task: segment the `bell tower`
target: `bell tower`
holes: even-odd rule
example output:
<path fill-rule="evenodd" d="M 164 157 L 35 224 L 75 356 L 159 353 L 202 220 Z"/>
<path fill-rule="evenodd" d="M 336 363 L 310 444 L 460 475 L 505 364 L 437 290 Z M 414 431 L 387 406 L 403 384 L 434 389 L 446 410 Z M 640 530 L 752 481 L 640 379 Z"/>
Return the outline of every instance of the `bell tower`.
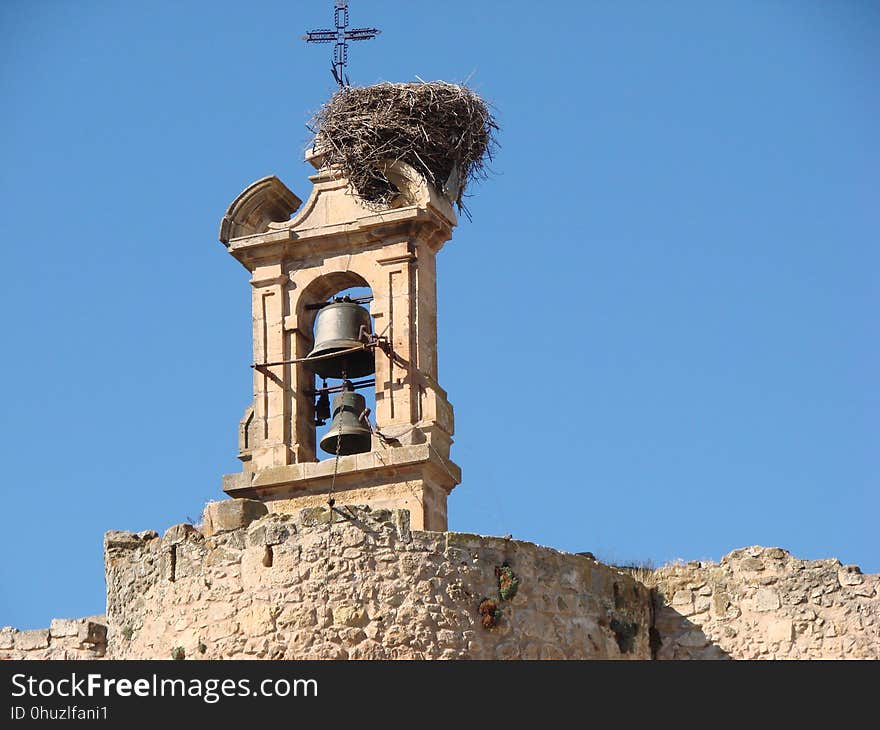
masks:
<path fill-rule="evenodd" d="M 311 193 L 305 204 L 274 175 L 253 183 L 234 200 L 221 221 L 219 241 L 251 273 L 253 337 L 253 401 L 239 425 L 239 455 L 244 471 L 223 477 L 223 490 L 230 496 L 262 500 L 272 512 L 288 512 L 321 504 L 368 504 L 375 508 L 407 508 L 415 529 L 447 530 L 446 497 L 460 481 L 460 468 L 450 460 L 454 411 L 438 381 L 437 338 L 436 256 L 458 222 L 451 204 L 416 170 L 404 162 L 392 163 L 383 172 L 400 193 L 387 205 L 368 205 L 354 194 L 340 169 L 326 165 L 322 151 L 311 150 L 305 157 L 315 168 Z M 352 287 L 368 287 L 372 294 L 361 299 L 336 301 L 332 297 Z M 375 413 L 368 413 L 360 393 L 375 389 Z M 327 434 L 318 443 L 317 424 L 332 418 Z"/>

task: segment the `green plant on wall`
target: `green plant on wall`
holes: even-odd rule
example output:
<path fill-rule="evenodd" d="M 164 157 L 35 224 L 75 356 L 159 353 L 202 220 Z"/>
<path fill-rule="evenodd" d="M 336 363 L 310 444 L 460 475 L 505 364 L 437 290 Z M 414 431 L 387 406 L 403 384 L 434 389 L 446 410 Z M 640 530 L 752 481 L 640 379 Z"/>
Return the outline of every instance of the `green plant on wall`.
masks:
<path fill-rule="evenodd" d="M 498 579 L 499 589 L 499 594 L 502 600 L 511 600 L 517 593 L 520 582 L 507 562 L 505 561 L 502 566 L 495 568 L 495 574 Z"/>

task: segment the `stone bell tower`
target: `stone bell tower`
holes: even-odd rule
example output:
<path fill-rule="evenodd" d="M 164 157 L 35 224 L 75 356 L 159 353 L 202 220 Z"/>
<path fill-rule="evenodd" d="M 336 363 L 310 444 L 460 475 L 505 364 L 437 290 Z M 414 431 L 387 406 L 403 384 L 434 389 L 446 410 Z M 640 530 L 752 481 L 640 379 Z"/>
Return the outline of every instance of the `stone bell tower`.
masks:
<path fill-rule="evenodd" d="M 448 200 L 406 163 L 393 163 L 384 172 L 400 193 L 388 206 L 369 207 L 353 194 L 341 171 L 324 165 L 321 151 L 311 150 L 305 157 L 316 169 L 311 193 L 305 204 L 275 176 L 255 181 L 234 200 L 221 221 L 219 241 L 251 273 L 253 337 L 253 404 L 246 411 L 239 428 L 239 454 L 244 471 L 223 477 L 223 490 L 230 496 L 262 500 L 272 512 L 291 512 L 302 507 L 326 504 L 332 488 L 335 504 L 367 504 L 374 507 L 409 509 L 414 529 L 447 530 L 447 495 L 460 481 L 460 469 L 449 458 L 453 432 L 453 409 L 437 380 L 437 339 L 436 254 L 449 238 L 458 220 Z M 320 460 L 316 446 L 315 403 L 316 377 L 302 362 L 312 349 L 316 306 L 349 287 L 369 287 L 373 298 L 369 308 L 380 345 L 372 348 L 375 358 L 375 421 L 382 438 L 373 434 L 369 451 Z"/>

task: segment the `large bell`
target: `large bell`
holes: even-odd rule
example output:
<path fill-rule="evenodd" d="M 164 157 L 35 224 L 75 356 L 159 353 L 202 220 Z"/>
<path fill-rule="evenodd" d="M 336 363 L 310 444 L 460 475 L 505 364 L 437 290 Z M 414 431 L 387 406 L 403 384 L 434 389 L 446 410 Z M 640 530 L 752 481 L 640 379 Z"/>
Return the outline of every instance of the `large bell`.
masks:
<path fill-rule="evenodd" d="M 365 348 L 334 357 L 333 353 L 341 352 L 362 346 L 365 341 L 363 335 L 371 333 L 371 323 L 369 311 L 346 297 L 329 304 L 319 310 L 315 322 L 315 343 L 313 349 L 306 357 L 303 365 L 323 378 L 356 378 L 375 373 L 375 358 L 373 349 Z"/>
<path fill-rule="evenodd" d="M 335 455 L 346 455 L 369 452 L 371 448 L 371 430 L 363 416 L 366 410 L 366 403 L 364 397 L 355 391 L 344 391 L 335 396 L 333 403 L 333 418 L 330 426 L 320 442 L 320 446 L 323 451 Z"/>

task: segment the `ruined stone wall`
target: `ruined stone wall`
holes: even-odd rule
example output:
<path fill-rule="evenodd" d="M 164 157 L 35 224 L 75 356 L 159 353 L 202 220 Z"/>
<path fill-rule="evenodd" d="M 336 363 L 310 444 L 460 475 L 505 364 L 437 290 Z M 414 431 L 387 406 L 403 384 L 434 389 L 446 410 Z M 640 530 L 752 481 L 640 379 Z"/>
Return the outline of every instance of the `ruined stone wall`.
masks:
<path fill-rule="evenodd" d="M 408 512 L 342 507 L 333 512 L 318 506 L 293 515 L 272 514 L 256 517 L 238 508 L 239 526 L 218 512 L 205 522 L 207 535 L 190 525 L 173 526 L 166 534 L 109 532 L 105 537 L 110 658 L 229 658 L 340 659 L 650 658 L 651 592 L 628 575 L 593 560 L 524 542 L 466 534 L 410 531 Z"/>
<path fill-rule="evenodd" d="M 863 575 L 857 566 L 844 566 L 836 559 L 810 561 L 797 559 L 781 548 L 750 547 L 733 551 L 716 563 L 693 563 L 660 568 L 645 581 L 655 585 L 655 627 L 661 643 L 656 657 L 660 659 L 688 659 L 731 658 L 737 659 L 880 658 L 880 575 Z"/>
<path fill-rule="evenodd" d="M 107 631 L 104 615 L 79 619 L 54 619 L 48 629 L 39 629 L 22 631 L 9 627 L 0 628 L 0 659 L 33 659 L 37 660 L 56 659 L 99 659 L 105 657 L 107 640 Z"/>
<path fill-rule="evenodd" d="M 880 658 L 880 575 L 863 575 L 856 566 L 842 566 L 838 560 L 801 561 L 780 548 L 749 547 L 731 552 L 718 563 L 691 562 L 651 571 L 616 569 L 583 555 L 574 555 L 520 541 L 466 534 L 410 530 L 408 511 L 348 507 L 304 509 L 295 515 L 269 514 L 261 502 L 240 499 L 208 504 L 202 526 L 176 525 L 160 537 L 155 531 L 106 533 L 107 616 L 53 620 L 50 629 L 19 631 L 9 627 L 0 629 L 0 659 L 187 658 L 517 659 L 797 659 Z"/>

